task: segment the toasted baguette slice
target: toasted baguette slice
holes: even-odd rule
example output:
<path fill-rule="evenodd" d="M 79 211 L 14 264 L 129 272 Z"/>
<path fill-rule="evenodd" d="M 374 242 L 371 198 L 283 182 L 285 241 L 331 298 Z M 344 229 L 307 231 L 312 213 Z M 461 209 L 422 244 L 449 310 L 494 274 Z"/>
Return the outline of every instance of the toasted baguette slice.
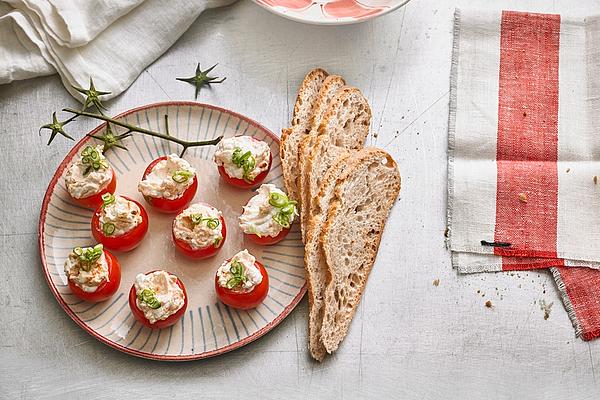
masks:
<path fill-rule="evenodd" d="M 306 183 L 307 164 L 306 159 L 310 156 L 310 151 L 318 134 L 318 128 L 331 100 L 339 89 L 345 85 L 345 81 L 341 76 L 335 75 L 330 75 L 325 80 L 319 92 L 318 98 L 313 108 L 313 113 L 310 122 L 310 132 L 300 140 L 298 155 L 298 171 L 299 175 L 298 186 L 299 197 L 301 206 L 301 214 L 300 212 L 302 237 L 304 241 L 309 218 L 309 209 L 308 190 L 305 190 Z"/>
<path fill-rule="evenodd" d="M 309 351 L 313 358 L 319 361 L 323 360 L 326 354 L 326 350 L 321 341 L 320 334 L 323 317 L 323 299 L 327 278 L 327 268 L 319 240 L 322 228 L 326 221 L 330 201 L 338 178 L 347 166 L 352 155 L 358 152 L 348 152 L 338 158 L 337 162 L 327 172 L 323 180 L 319 194 L 311 204 L 310 217 L 305 236 L 305 253 L 304 258 L 307 275 L 309 310 Z"/>
<path fill-rule="evenodd" d="M 321 340 L 328 353 L 335 351 L 348 332 L 349 326 L 359 303 L 369 275 L 375 261 L 384 227 L 391 208 L 398 196 L 400 189 L 400 174 L 396 163 L 384 150 L 369 148 L 361 151 L 359 157 L 354 158 L 352 163 L 339 177 L 330 203 L 326 222 L 323 228 L 320 241 L 328 270 L 328 281 L 325 291 Z"/>
<path fill-rule="evenodd" d="M 371 110 L 367 100 L 357 88 L 349 87 L 343 87 L 337 91 L 331 101 L 318 129 L 318 135 L 310 151 L 309 157 L 305 159 L 306 164 L 303 190 L 307 192 L 304 198 L 310 203 L 318 193 L 323 178 L 330 167 L 334 164 L 336 159 L 347 151 L 362 148 L 369 131 L 371 116 Z M 304 208 L 310 210 L 311 205 L 307 204 Z"/>
<path fill-rule="evenodd" d="M 314 104 L 318 97 L 320 89 L 325 79 L 328 75 L 326 71 L 317 68 L 309 72 L 304 79 L 300 87 L 294 109 L 291 127 L 282 130 L 280 145 L 280 156 L 284 182 L 288 196 L 293 199 L 299 200 L 298 185 L 298 146 L 301 138 L 309 132 L 310 128 L 310 120 Z"/>

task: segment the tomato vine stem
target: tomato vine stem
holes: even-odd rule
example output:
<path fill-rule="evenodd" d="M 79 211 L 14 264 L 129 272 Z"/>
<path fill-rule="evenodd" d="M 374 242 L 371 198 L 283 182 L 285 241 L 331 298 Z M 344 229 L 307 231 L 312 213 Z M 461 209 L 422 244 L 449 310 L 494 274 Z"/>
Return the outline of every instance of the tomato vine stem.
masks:
<path fill-rule="evenodd" d="M 180 145 L 184 148 L 180 154 L 181 158 L 184 155 L 188 148 L 194 147 L 215 145 L 219 143 L 224 136 L 220 136 L 211 140 L 199 141 L 188 141 L 172 136 L 168 133 L 168 128 L 166 134 L 139 127 L 131 124 L 126 123 L 105 115 L 92 113 L 85 111 L 68 108 L 64 108 L 63 111 L 71 113 L 77 116 L 83 116 L 104 121 L 111 124 L 125 128 L 132 132 L 135 132 L 163 139 Z"/>

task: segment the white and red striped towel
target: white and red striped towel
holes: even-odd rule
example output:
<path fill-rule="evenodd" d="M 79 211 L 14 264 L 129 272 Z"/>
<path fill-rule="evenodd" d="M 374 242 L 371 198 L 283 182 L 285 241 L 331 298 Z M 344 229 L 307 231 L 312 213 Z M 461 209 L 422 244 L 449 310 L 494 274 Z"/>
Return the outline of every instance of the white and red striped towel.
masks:
<path fill-rule="evenodd" d="M 492 14 L 456 11 L 449 127 L 449 184 L 448 207 L 449 245 L 452 252 L 454 266 L 462 273 L 551 268 L 564 303 L 578 335 L 587 341 L 600 336 L 600 18 L 574 20 L 555 15 L 504 11 Z"/>

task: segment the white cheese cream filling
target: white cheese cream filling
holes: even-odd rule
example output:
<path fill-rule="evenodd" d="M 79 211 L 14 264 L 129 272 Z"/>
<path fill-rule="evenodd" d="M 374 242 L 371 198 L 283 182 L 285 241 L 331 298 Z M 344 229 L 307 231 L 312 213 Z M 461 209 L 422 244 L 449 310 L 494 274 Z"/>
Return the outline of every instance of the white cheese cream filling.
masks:
<path fill-rule="evenodd" d="M 281 209 L 270 204 L 269 200 L 272 193 L 276 193 L 281 196 L 286 196 L 285 193 L 272 184 L 264 184 L 259 187 L 255 196 L 251 198 L 243 208 L 243 212 L 239 219 L 239 224 L 244 233 L 250 234 L 254 234 L 260 237 L 265 236 L 276 237 L 285 227 L 276 221 L 276 217 L 281 211 Z M 289 224 L 292 224 L 298 211 L 294 211 L 289 217 Z"/>
<path fill-rule="evenodd" d="M 98 156 L 98 160 L 90 160 L 80 154 L 79 158 L 69 166 L 65 175 L 65 185 L 70 195 L 74 198 L 80 199 L 89 197 L 98 193 L 108 185 L 112 179 L 112 170 L 102 152 L 103 147 L 100 144 L 94 147 L 90 146 L 85 146 L 84 151 L 89 147 L 96 151 Z M 100 167 L 96 169 L 89 165 L 92 162 L 97 162 Z"/>
<path fill-rule="evenodd" d="M 252 181 L 261 173 L 269 168 L 269 163 L 271 154 L 269 146 L 264 142 L 253 138 L 249 136 L 237 136 L 221 140 L 214 154 L 214 160 L 217 166 L 222 166 L 229 177 L 240 179 L 244 179 L 248 181 Z M 249 151 L 255 159 L 254 167 L 245 171 L 243 165 L 237 165 L 234 161 L 234 153 L 238 148 L 237 158 Z"/>
<path fill-rule="evenodd" d="M 202 203 L 195 203 L 190 206 L 180 213 L 175 219 L 173 225 L 173 232 L 176 239 L 186 242 L 194 250 L 206 248 L 210 246 L 219 247 L 222 241 L 221 212 L 215 208 Z"/>
<path fill-rule="evenodd" d="M 156 198 L 162 198 L 170 200 L 174 200 L 182 196 L 186 189 L 192 185 L 196 172 L 189 162 L 181 158 L 175 154 L 171 154 L 156 164 L 148 175 L 138 185 L 138 190 L 145 196 Z M 183 172 L 191 176 L 187 176 L 176 173 Z"/>
<path fill-rule="evenodd" d="M 163 270 L 159 270 L 148 274 L 137 274 L 134 285 L 136 293 L 136 305 L 144 314 L 144 315 L 152 324 L 160 320 L 163 320 L 174 314 L 183 307 L 185 299 L 183 291 L 177 283 L 177 277 Z M 144 292 L 155 299 L 150 302 L 143 301 L 140 297 L 144 290 L 152 291 L 150 292 Z"/>
<path fill-rule="evenodd" d="M 100 285 L 105 282 L 109 282 L 108 264 L 103 250 L 100 256 L 97 260 L 90 263 L 85 262 L 81 260 L 80 255 L 76 254 L 76 248 L 68 256 L 64 265 L 64 271 L 69 280 L 85 292 L 95 292 Z M 94 248 L 88 247 L 86 248 L 78 248 L 83 253 L 92 250 Z"/>
<path fill-rule="evenodd" d="M 243 250 L 232 257 L 230 261 L 224 262 L 217 271 L 217 277 L 219 285 L 236 292 L 245 293 L 251 292 L 256 286 L 262 282 L 263 277 L 259 269 L 255 264 L 255 257 L 250 254 L 247 250 Z M 238 269 L 241 264 L 242 270 Z"/>
<path fill-rule="evenodd" d="M 102 207 L 99 219 L 101 228 L 106 236 L 114 237 L 123 235 L 132 230 L 142 222 L 142 218 L 140 209 L 137 204 L 120 196 L 114 196 L 115 201 Z"/>

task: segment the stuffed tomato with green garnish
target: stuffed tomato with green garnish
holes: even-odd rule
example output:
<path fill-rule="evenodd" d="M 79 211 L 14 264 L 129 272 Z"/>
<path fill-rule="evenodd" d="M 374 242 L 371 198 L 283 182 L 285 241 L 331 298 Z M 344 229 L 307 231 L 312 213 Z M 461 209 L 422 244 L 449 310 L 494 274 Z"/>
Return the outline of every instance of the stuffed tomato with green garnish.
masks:
<path fill-rule="evenodd" d="M 176 213 L 182 210 L 191 202 L 197 191 L 198 183 L 195 169 L 185 160 L 174 154 L 161 157 L 151 162 L 146 169 L 142 178 L 138 185 L 139 192 L 143 195 L 145 200 L 155 209 L 160 212 L 167 213 Z"/>
<path fill-rule="evenodd" d="M 121 272 L 120 265 L 116 257 L 103 248 L 103 244 L 99 244 L 93 247 L 76 248 L 69 254 L 64 265 L 64 270 L 68 280 L 68 285 L 72 293 L 79 298 L 85 301 L 92 302 L 100 302 L 108 299 L 114 295 L 120 287 L 121 277 Z"/>
<path fill-rule="evenodd" d="M 152 329 L 160 329 L 168 327 L 178 322 L 184 314 L 186 310 L 188 302 L 186 290 L 184 284 L 178 277 L 163 270 L 158 270 L 143 274 L 138 274 L 133 285 L 130 290 L 129 295 L 129 305 L 134 316 L 141 324 Z"/>
<path fill-rule="evenodd" d="M 139 245 L 148 232 L 149 220 L 148 215 L 144 207 L 138 202 L 130 198 L 107 193 L 102 196 L 103 203 L 95 212 L 92 217 L 91 226 L 91 230 L 95 239 L 107 248 L 111 250 L 124 252 L 131 251 Z"/>
<path fill-rule="evenodd" d="M 224 218 L 219 210 L 205 203 L 194 203 L 179 213 L 174 220 L 172 226 L 172 235 L 174 243 L 177 249 L 188 257 L 196 259 L 205 259 L 214 256 L 222 247 L 226 239 L 226 227 Z"/>
<path fill-rule="evenodd" d="M 214 160 L 218 168 L 219 173 L 226 183 L 236 187 L 247 189 L 255 187 L 261 184 L 268 174 L 272 163 L 272 155 L 269 146 L 264 142 L 249 136 L 237 136 L 221 140 L 214 155 Z"/>
<path fill-rule="evenodd" d="M 257 194 L 249 200 L 247 204 L 243 208 L 243 212 L 239 219 L 239 224 L 246 237 L 250 240 L 260 245 L 270 245 L 275 244 L 283 240 L 288 233 L 295 218 L 298 214 L 296 201 L 290 200 L 286 194 L 275 186 L 271 184 L 264 184 L 257 190 Z"/>
<path fill-rule="evenodd" d="M 65 184 L 68 194 L 75 203 L 88 208 L 95 208 L 102 204 L 102 196 L 106 193 L 114 193 L 116 189 L 116 174 L 106 159 L 103 154 L 102 146 L 96 146 L 86 145 L 78 157 L 68 168 L 65 175 Z"/>
<path fill-rule="evenodd" d="M 218 298 L 225 304 L 231 307 L 239 309 L 249 309 L 254 308 L 261 304 L 267 296 L 269 288 L 269 281 L 268 274 L 264 266 L 259 262 L 247 250 L 243 250 L 235 255 L 220 266 L 216 273 L 215 280 L 215 288 Z"/>

